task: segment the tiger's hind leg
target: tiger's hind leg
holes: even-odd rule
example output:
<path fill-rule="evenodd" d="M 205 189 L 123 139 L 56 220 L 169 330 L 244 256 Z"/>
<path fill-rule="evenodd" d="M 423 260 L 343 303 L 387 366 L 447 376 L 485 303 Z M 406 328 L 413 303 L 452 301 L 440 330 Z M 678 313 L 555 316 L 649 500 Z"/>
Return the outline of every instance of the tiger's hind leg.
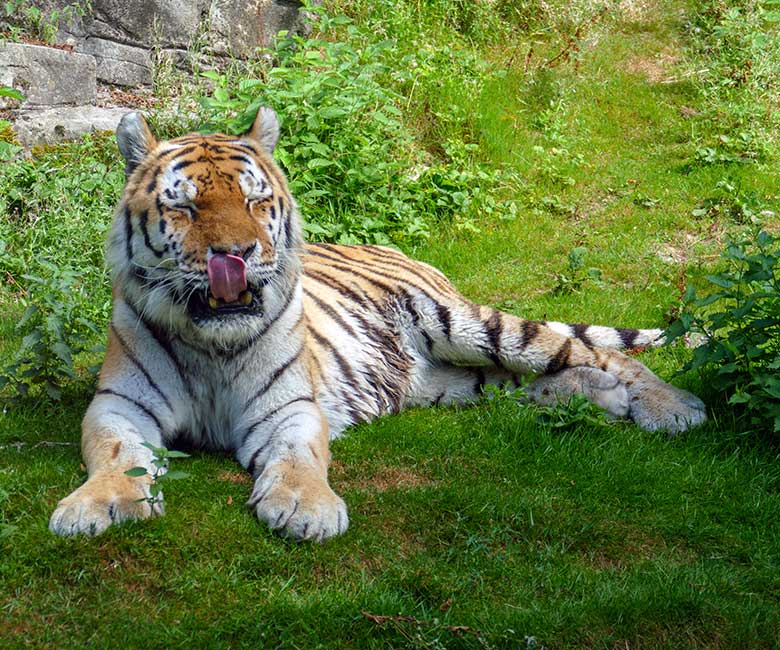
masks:
<path fill-rule="evenodd" d="M 429 367 L 420 373 L 413 384 L 412 392 L 404 406 L 421 406 L 461 404 L 474 402 L 480 397 L 486 384 L 511 389 L 519 388 L 523 384 L 517 375 L 499 367 L 465 367 L 448 364 L 438 364 Z M 629 413 L 628 393 L 625 387 L 614 375 L 595 368 L 578 367 L 561 371 L 552 375 L 543 375 L 523 388 L 529 400 L 540 404 L 549 405 L 568 400 L 574 393 L 579 393 L 615 417 L 626 417 Z"/>
<path fill-rule="evenodd" d="M 536 375 L 544 378 L 531 390 L 540 399 L 556 395 L 564 397 L 574 391 L 583 393 L 598 403 L 599 395 L 609 398 L 603 406 L 616 414 L 626 414 L 646 430 L 665 430 L 673 434 L 699 424 L 706 419 L 704 404 L 694 395 L 663 382 L 640 362 L 613 349 L 593 347 L 574 337 L 567 336 L 541 322 L 528 321 L 494 309 L 473 304 L 460 297 L 453 297 L 444 302 L 437 302 L 430 295 L 418 294 L 409 304 L 419 331 L 419 342 L 433 363 L 501 368 L 518 375 Z M 612 383 L 615 379 L 622 388 Z M 622 399 L 622 389 L 627 399 Z"/>

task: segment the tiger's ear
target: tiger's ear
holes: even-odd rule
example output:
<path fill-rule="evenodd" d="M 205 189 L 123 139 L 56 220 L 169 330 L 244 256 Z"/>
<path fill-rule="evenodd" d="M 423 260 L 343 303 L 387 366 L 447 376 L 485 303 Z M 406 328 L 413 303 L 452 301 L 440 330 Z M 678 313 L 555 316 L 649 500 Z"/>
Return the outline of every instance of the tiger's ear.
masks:
<path fill-rule="evenodd" d="M 243 137 L 251 138 L 260 143 L 269 154 L 273 152 L 279 138 L 280 130 L 279 122 L 275 113 L 271 108 L 265 107 L 260 107 L 258 111 L 253 124 L 250 129 L 243 134 Z"/>
<path fill-rule="evenodd" d="M 126 177 L 129 177 L 136 167 L 157 144 L 156 140 L 144 118 L 139 112 L 134 111 L 123 116 L 116 130 L 116 135 L 118 147 L 126 163 Z"/>

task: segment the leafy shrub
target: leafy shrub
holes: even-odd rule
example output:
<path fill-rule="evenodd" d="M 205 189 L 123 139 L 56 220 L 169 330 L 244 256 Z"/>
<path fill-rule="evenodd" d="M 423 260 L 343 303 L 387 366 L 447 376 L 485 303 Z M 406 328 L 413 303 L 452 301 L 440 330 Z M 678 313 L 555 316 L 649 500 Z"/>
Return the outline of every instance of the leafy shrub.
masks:
<path fill-rule="evenodd" d="M 115 146 L 104 137 L 90 137 L 81 142 L 41 149 L 34 158 L 14 160 L 0 165 L 0 265 L 6 282 L 17 292 L 8 299 L 27 308 L 15 330 L 23 339 L 10 364 L 0 372 L 0 382 L 4 387 L 4 394 L 16 397 L 27 395 L 32 388 L 39 388 L 51 398 L 58 398 L 64 385 L 78 376 L 73 363 L 76 355 L 91 350 L 98 333 L 102 333 L 109 317 L 111 301 L 108 277 L 103 261 L 105 235 L 125 176 L 115 154 Z"/>
<path fill-rule="evenodd" d="M 49 272 L 46 278 L 26 274 L 21 276 L 35 300 L 28 302 L 26 309 L 16 328 L 24 337 L 12 363 L 0 373 L 0 388 L 9 383 L 16 396 L 26 396 L 32 387 L 40 385 L 51 399 L 60 399 L 63 385 L 70 380 L 77 379 L 73 356 L 88 350 L 97 351 L 90 343 L 99 330 L 96 325 L 79 314 L 81 305 L 85 300 L 79 272 L 41 261 L 41 267 Z"/>
<path fill-rule="evenodd" d="M 473 147 L 460 140 L 439 142 L 439 160 L 419 147 L 410 128 L 405 123 L 401 109 L 402 97 L 394 90 L 388 52 L 393 52 L 394 42 L 370 37 L 345 18 L 330 18 L 317 8 L 319 36 L 307 40 L 299 36 L 283 37 L 273 52 L 275 66 L 262 69 L 255 79 L 235 79 L 231 75 L 214 71 L 203 73 L 216 84 L 211 96 L 201 101 L 210 116 L 203 128 L 239 134 L 249 127 L 259 106 L 270 105 L 279 114 L 283 133 L 275 155 L 288 174 L 292 192 L 296 196 L 307 222 L 305 226 L 308 236 L 345 243 L 383 243 L 413 241 L 425 236 L 435 221 L 450 218 L 470 226 L 469 213 L 491 214 L 500 207 L 490 190 L 498 183 L 499 175 L 487 172 L 472 160 Z M 340 42 L 324 41 L 323 34 L 338 27 Z"/>
<path fill-rule="evenodd" d="M 742 414 L 749 426 L 757 430 L 780 432 L 780 238 L 760 230 L 753 238 L 730 243 L 722 255 L 727 267 L 719 273 L 707 276 L 713 290 L 700 297 L 692 287 L 688 288 L 684 300 L 686 307 L 679 320 L 672 324 L 666 334 L 670 342 L 688 333 L 701 333 L 707 337 L 706 343 L 694 350 L 692 359 L 684 366 L 683 371 L 702 369 L 710 372 L 713 387 L 728 396 L 728 402 Z"/>

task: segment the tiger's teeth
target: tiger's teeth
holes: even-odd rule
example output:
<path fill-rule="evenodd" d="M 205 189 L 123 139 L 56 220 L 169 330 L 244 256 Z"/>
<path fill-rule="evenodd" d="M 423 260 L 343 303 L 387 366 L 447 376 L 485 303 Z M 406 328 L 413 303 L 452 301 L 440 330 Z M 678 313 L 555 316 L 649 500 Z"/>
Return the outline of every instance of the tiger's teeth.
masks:
<path fill-rule="evenodd" d="M 210 306 L 212 310 L 216 310 L 218 308 L 218 304 L 217 299 L 212 296 L 209 296 L 208 299 L 209 306 Z"/>
<path fill-rule="evenodd" d="M 243 305 L 248 306 L 252 303 L 253 297 L 252 293 L 249 291 L 245 291 L 240 294 L 239 299 Z"/>

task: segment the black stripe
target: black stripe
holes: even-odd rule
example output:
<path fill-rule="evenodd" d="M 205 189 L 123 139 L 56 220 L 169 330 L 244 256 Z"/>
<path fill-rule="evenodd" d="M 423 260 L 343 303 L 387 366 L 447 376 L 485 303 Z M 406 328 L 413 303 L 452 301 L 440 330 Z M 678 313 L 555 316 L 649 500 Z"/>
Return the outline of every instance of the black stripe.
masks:
<path fill-rule="evenodd" d="M 500 357 L 501 347 L 500 338 L 503 331 L 503 325 L 500 311 L 493 309 L 490 317 L 485 323 L 485 330 L 491 347 L 489 355 L 495 365 L 501 366 Z"/>
<path fill-rule="evenodd" d="M 178 158 L 182 156 L 186 156 L 194 151 L 200 146 L 204 146 L 205 142 L 200 145 L 194 145 L 185 147 L 177 150 L 173 150 L 175 153 L 174 158 Z M 165 152 L 168 153 L 170 152 Z"/>
<path fill-rule="evenodd" d="M 158 165 L 152 173 L 152 177 L 146 187 L 146 194 L 152 194 L 156 188 L 158 177 L 162 168 Z"/>
<path fill-rule="evenodd" d="M 342 265 L 329 256 L 310 249 L 303 254 L 319 258 L 323 258 L 331 262 L 328 268 L 333 268 L 361 278 L 370 284 L 390 295 L 396 294 L 396 289 L 385 283 L 369 276 L 353 267 Z"/>
<path fill-rule="evenodd" d="M 314 294 L 306 289 L 304 287 L 304 293 L 326 314 L 351 336 L 357 340 L 357 334 L 352 326 L 344 320 L 344 319 L 331 305 L 326 303 Z"/>
<path fill-rule="evenodd" d="M 268 421 L 282 410 L 295 403 L 300 402 L 304 402 L 315 403 L 312 397 L 305 396 L 303 397 L 298 397 L 290 400 L 270 411 L 260 419 L 252 423 L 248 428 L 246 433 L 242 437 L 241 447 L 246 443 L 249 437 L 255 430 L 259 426 Z"/>
<path fill-rule="evenodd" d="M 630 349 L 634 347 L 634 344 L 639 334 L 638 330 L 634 329 L 620 328 L 616 328 L 615 330 L 618 334 L 625 348 Z"/>
<path fill-rule="evenodd" d="M 110 328 L 120 344 L 125 354 L 129 359 L 138 369 L 143 375 L 149 384 L 158 394 L 171 412 L 173 414 L 174 410 L 170 401 L 137 357 L 133 353 L 112 322 Z"/>
<path fill-rule="evenodd" d="M 357 380 L 351 367 L 346 360 L 338 351 L 329 339 L 318 332 L 309 324 L 306 329 L 316 341 L 321 345 L 328 348 L 335 359 L 339 369 L 353 391 L 357 390 Z M 368 418 L 359 410 L 354 400 L 343 388 L 340 392 L 347 405 L 349 413 L 353 423 L 359 422 Z"/>
<path fill-rule="evenodd" d="M 300 413 L 296 412 L 291 414 L 280 420 L 269 434 L 266 440 L 252 455 L 248 464 L 247 469 L 252 476 L 256 478 L 257 469 L 256 466 L 256 462 L 261 453 L 275 442 L 282 426 L 291 419 Z"/>
<path fill-rule="evenodd" d="M 124 215 L 125 217 L 125 234 L 126 242 L 125 240 L 126 251 L 127 257 L 130 262 L 133 258 L 132 241 L 132 232 L 131 213 L 129 207 L 126 206 Z"/>
<path fill-rule="evenodd" d="M 443 330 L 446 339 L 450 342 L 451 334 L 451 314 L 449 309 L 445 306 L 437 302 L 435 304 L 437 315 Z"/>
<path fill-rule="evenodd" d="M 251 152 L 254 156 L 259 157 L 260 153 L 258 149 L 249 143 L 245 141 L 236 141 L 232 143 L 232 146 L 238 149 L 245 149 Z"/>
<path fill-rule="evenodd" d="M 248 410 L 251 404 L 263 396 L 294 362 L 299 359 L 302 349 L 298 349 L 293 356 L 274 371 L 266 382 L 247 402 L 244 408 L 244 413 Z"/>
<path fill-rule="evenodd" d="M 288 214 L 284 222 L 285 240 L 285 245 L 288 249 L 294 244 L 293 240 L 292 227 L 292 215 Z"/>
<path fill-rule="evenodd" d="M 335 359 L 344 378 L 354 387 L 358 384 L 357 379 L 352 368 L 346 360 L 327 337 L 326 337 L 309 325 L 307 329 L 315 339 L 319 343 L 330 350 Z"/>
<path fill-rule="evenodd" d="M 362 296 L 352 289 L 331 276 L 316 270 L 305 268 L 304 272 L 305 276 L 323 284 L 336 291 L 346 298 L 351 300 L 365 307 L 371 306 L 378 312 L 382 311 L 380 305 L 373 300 L 370 296 Z"/>
<path fill-rule="evenodd" d="M 568 362 L 571 351 L 572 342 L 572 338 L 566 338 L 561 347 L 553 358 L 549 362 L 545 371 L 545 374 L 551 374 L 559 371 L 564 368 L 568 367 Z"/>
<path fill-rule="evenodd" d="M 100 389 L 95 393 L 98 395 L 113 395 L 133 404 L 152 420 L 154 421 L 160 433 L 163 434 L 163 427 L 158 417 L 146 406 L 137 400 L 133 398 L 118 392 L 111 389 Z"/>
<path fill-rule="evenodd" d="M 572 324 L 573 336 L 578 339 L 588 347 L 591 348 L 593 347 L 593 343 L 587 333 L 590 326 L 585 324 Z"/>
<path fill-rule="evenodd" d="M 401 352 L 396 342 L 384 331 L 371 324 L 357 312 L 347 310 L 351 317 L 355 318 L 361 325 L 366 336 L 374 342 L 384 355 L 383 363 L 394 368 L 396 379 L 402 373 L 402 369 L 398 363 L 393 363 L 391 355 L 397 355 Z M 384 388 L 383 392 L 390 402 L 391 408 L 395 411 L 399 410 L 401 397 L 395 385 L 389 387 L 387 383 L 371 364 L 366 364 L 360 371 L 366 378 L 377 408 L 380 413 L 384 405 L 379 389 Z M 344 320 L 334 307 L 324 302 L 309 291 L 305 290 L 306 294 L 335 322 L 355 340 L 359 338 L 358 334 L 352 326 Z"/>
<path fill-rule="evenodd" d="M 201 160 L 183 160 L 174 164 L 171 169 L 174 171 L 178 171 L 196 163 L 201 162 Z"/>
<path fill-rule="evenodd" d="M 523 348 L 527 347 L 536 337 L 539 333 L 540 329 L 540 325 L 538 322 L 529 320 L 523 320 L 521 326 L 523 338 L 522 343 Z"/>
<path fill-rule="evenodd" d="M 248 165 L 252 164 L 252 160 L 245 155 L 232 155 L 227 158 L 230 160 L 239 161 L 244 163 Z"/>
<path fill-rule="evenodd" d="M 377 260 L 373 261 L 353 258 L 338 250 L 334 247 L 326 244 L 313 244 L 321 250 L 317 251 L 309 249 L 307 253 L 327 259 L 333 263 L 334 268 L 339 268 L 350 272 L 357 273 L 356 269 L 362 269 L 398 283 L 402 283 L 419 291 L 432 301 L 437 302 L 428 291 L 414 282 L 394 274 L 388 271 L 400 269 L 406 271 L 417 279 L 427 284 L 432 291 L 439 292 L 440 288 L 420 274 L 418 270 L 397 263 L 387 265 Z M 323 250 L 338 256 L 337 258 L 326 255 Z M 346 263 L 354 266 L 343 267 L 338 265 Z"/>
<path fill-rule="evenodd" d="M 160 259 L 167 250 L 167 244 L 163 250 L 159 250 L 154 247 L 151 242 L 147 226 L 148 224 L 148 210 L 143 210 L 139 216 L 139 221 L 143 236 L 145 245 Z"/>
<path fill-rule="evenodd" d="M 156 325 L 145 319 L 129 301 L 125 300 L 125 303 L 135 315 L 139 322 L 143 323 L 144 325 L 160 347 L 165 351 L 178 374 L 191 400 L 195 401 L 194 391 L 189 377 L 185 372 L 182 364 L 175 353 L 172 343 Z"/>

